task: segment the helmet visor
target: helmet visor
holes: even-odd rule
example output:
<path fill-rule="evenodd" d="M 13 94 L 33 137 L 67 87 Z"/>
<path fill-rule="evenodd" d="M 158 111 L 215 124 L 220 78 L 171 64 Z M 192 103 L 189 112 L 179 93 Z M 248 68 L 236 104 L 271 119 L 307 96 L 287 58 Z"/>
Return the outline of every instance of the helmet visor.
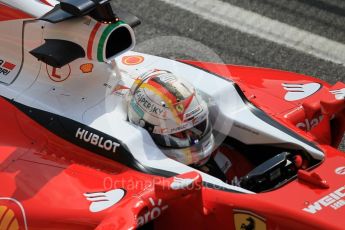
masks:
<path fill-rule="evenodd" d="M 203 120 L 203 121 L 191 128 L 183 131 L 167 135 L 157 134 L 151 134 L 153 139 L 155 143 L 163 147 L 174 148 L 184 148 L 196 145 L 197 144 L 205 137 L 209 134 L 211 134 L 211 127 L 209 123 L 208 119 Z"/>

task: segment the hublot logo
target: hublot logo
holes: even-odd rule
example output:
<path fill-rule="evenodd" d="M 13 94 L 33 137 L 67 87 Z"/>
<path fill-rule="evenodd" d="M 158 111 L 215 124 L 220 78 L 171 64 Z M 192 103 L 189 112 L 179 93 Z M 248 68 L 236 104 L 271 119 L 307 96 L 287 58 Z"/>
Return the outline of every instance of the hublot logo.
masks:
<path fill-rule="evenodd" d="M 121 144 L 111 141 L 113 140 L 108 140 L 103 137 L 81 128 L 78 128 L 77 133 L 76 131 L 75 137 L 86 142 L 87 143 L 89 143 L 102 149 L 104 149 L 108 151 L 112 151 L 114 154 L 116 151 L 117 147 L 121 146 L 119 145 Z"/>

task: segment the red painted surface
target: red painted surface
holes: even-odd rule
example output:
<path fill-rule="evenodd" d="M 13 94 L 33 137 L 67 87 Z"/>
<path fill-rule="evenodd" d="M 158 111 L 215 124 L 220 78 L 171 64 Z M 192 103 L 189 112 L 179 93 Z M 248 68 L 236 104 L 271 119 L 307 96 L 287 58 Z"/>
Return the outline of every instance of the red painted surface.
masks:
<path fill-rule="evenodd" d="M 254 195 L 242 194 L 202 187 L 200 176 L 194 172 L 177 176 L 181 178 L 193 178 L 194 182 L 189 189 L 174 190 L 170 188 L 174 178 L 163 178 L 138 172 L 118 163 L 106 159 L 66 141 L 55 135 L 29 118 L 4 99 L 0 98 L 0 116 L 1 125 L 0 134 L 0 197 L 10 197 L 15 199 L 22 205 L 25 215 L 13 204 L 0 200 L 0 205 L 13 209 L 22 229 L 26 218 L 29 229 L 128 229 L 137 226 L 140 220 L 150 221 L 156 218 L 153 225 L 158 229 L 234 229 L 234 214 L 238 209 L 256 214 L 264 219 L 269 229 L 342 229 L 345 224 L 345 206 L 335 209 L 330 206 L 345 200 L 345 182 L 342 167 L 345 167 L 344 154 L 327 145 L 320 145 L 326 156 L 324 162 L 312 170 L 323 180 L 327 182 L 328 188 L 324 188 L 302 180 L 296 179 L 273 191 Z M 284 115 L 296 106 L 310 101 L 285 102 L 282 98 L 284 91 L 280 88 L 282 81 L 300 82 L 319 81 L 306 76 L 279 71 L 261 69 L 190 62 L 238 83 L 249 100 L 272 117 L 306 138 L 313 141 L 315 136 L 296 127 L 294 123 L 319 112 L 320 106 L 309 106 L 310 110 L 292 117 L 293 121 L 283 119 Z M 90 212 L 91 202 L 86 199 L 85 193 L 95 193 L 113 190 L 114 189 L 125 189 L 126 193 L 123 199 L 117 204 L 103 211 L 97 212 Z M 325 87 L 309 99 L 323 101 L 324 111 L 339 112 L 339 124 L 345 124 L 341 105 L 332 104 L 324 95 L 330 88 L 326 83 L 320 82 Z M 314 214 L 303 211 L 310 205 L 321 207 Z M 158 210 L 162 215 L 157 217 Z"/>
<path fill-rule="evenodd" d="M 9 62 L 4 62 L 3 67 L 7 69 L 12 70 L 16 67 L 16 65 Z"/>
<path fill-rule="evenodd" d="M 12 197 L 16 199 L 23 205 L 29 229 L 43 228 L 56 229 L 86 229 L 90 228 L 105 229 L 127 229 L 136 225 L 139 218 L 146 216 L 148 221 L 153 216 L 144 214 L 157 207 L 169 206 L 154 223 L 155 227 L 167 229 L 207 229 L 217 226 L 226 229 L 233 229 L 234 223 L 233 215 L 235 210 L 247 210 L 264 218 L 269 229 L 341 229 L 345 220 L 338 218 L 345 215 L 345 207 L 335 211 L 329 207 L 324 207 L 314 215 L 301 210 L 328 195 L 345 185 L 344 180 L 340 180 L 344 175 L 335 175 L 335 169 L 345 165 L 345 160 L 341 153 L 327 146 L 322 146 L 327 156 L 326 161 L 313 171 L 322 177 L 330 185 L 330 189 L 324 189 L 302 181 L 296 180 L 274 191 L 253 195 L 245 195 L 206 188 L 202 188 L 198 174 L 189 174 L 178 176 L 186 178 L 195 178 L 194 187 L 188 190 L 172 191 L 169 187 L 173 178 L 166 179 L 140 173 L 117 163 L 105 159 L 65 141 L 51 133 L 30 119 L 5 100 L 0 99 L 0 110 L 7 113 L 0 113 L 0 118 L 3 126 L 0 132 L 0 165 L 2 186 L 0 192 L 0 197 Z M 86 200 L 83 193 L 105 191 L 117 188 L 127 189 L 126 195 L 120 203 L 102 212 L 94 213 L 89 211 L 90 201 Z M 340 194 L 345 194 L 345 190 L 341 190 Z M 16 216 L 21 217 L 18 210 Z"/>
<path fill-rule="evenodd" d="M 19 10 L 12 8 L 1 3 L 0 4 L 0 21 L 5 21 L 21 19 L 27 19 L 32 18 L 32 16 L 25 13 Z"/>
<path fill-rule="evenodd" d="M 44 0 L 38 0 L 44 4 L 49 5 L 47 6 L 52 6 L 48 1 Z"/>

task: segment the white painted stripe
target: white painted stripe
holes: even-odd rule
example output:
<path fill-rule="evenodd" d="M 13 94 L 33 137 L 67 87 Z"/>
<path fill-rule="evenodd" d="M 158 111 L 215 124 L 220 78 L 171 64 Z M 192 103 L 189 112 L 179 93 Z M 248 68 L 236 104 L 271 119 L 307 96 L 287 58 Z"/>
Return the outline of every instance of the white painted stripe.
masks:
<path fill-rule="evenodd" d="M 150 201 L 152 206 L 155 206 L 155 202 L 154 202 L 153 198 L 150 197 L 149 200 Z"/>
<path fill-rule="evenodd" d="M 0 3 L 7 5 L 25 12 L 26 13 L 33 16 L 38 18 L 42 16 L 51 10 L 52 10 L 52 7 L 45 4 L 37 0 L 0 0 Z"/>
<path fill-rule="evenodd" d="M 198 15 L 207 20 L 222 25 L 268 40 L 272 42 L 292 48 L 314 56 L 318 58 L 333 62 L 339 64 L 345 65 L 345 45 L 343 44 L 289 25 L 280 22 L 261 15 L 218 0 L 159 0 L 161 1 L 186 10 Z"/>

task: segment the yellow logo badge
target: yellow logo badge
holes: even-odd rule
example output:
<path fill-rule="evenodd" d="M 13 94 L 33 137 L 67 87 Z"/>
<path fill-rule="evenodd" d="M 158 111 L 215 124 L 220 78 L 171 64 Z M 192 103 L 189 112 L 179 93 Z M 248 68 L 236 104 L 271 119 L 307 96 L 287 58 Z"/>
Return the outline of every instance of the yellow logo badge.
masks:
<path fill-rule="evenodd" d="M 21 203 L 13 198 L 7 197 L 0 197 L 0 230 L 6 229 L 7 230 L 27 230 L 28 228 L 27 226 L 25 213 L 24 208 Z"/>
<path fill-rule="evenodd" d="M 177 111 L 177 112 L 181 113 L 184 112 L 184 105 L 183 104 L 179 104 L 175 107 Z"/>
<path fill-rule="evenodd" d="M 234 210 L 234 219 L 235 229 L 238 230 L 265 230 L 267 229 L 266 224 L 266 220 L 263 218 L 255 214 L 248 211 L 246 211 Z"/>
<path fill-rule="evenodd" d="M 14 212 L 14 211 L 6 206 L 0 206 L 0 229 L 15 230 L 19 230 L 19 224 Z"/>

